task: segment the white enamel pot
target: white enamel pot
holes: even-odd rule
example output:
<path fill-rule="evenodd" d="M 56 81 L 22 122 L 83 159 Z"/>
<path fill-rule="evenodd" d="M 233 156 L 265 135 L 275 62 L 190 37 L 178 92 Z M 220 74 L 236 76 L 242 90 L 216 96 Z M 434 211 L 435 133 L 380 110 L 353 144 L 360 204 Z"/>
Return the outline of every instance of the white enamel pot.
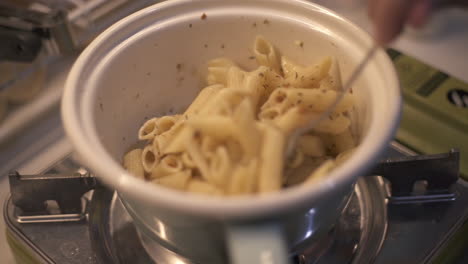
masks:
<path fill-rule="evenodd" d="M 62 103 L 63 122 L 68 136 L 84 162 L 101 181 L 117 191 L 141 233 L 147 239 L 158 242 L 179 254 L 198 263 L 226 263 L 230 258 L 232 263 L 287 263 L 287 255 L 331 227 L 335 222 L 354 187 L 357 178 L 373 165 L 393 137 L 399 121 L 401 102 L 398 80 L 392 63 L 383 50 L 379 50 L 353 88 L 358 99 L 355 124 L 360 137 L 360 144 L 353 156 L 322 181 L 312 186 L 298 186 L 260 197 L 214 198 L 183 193 L 150 184 L 130 175 L 121 166 L 122 156 L 137 140 L 137 130 L 146 118 L 172 112 L 181 112 L 193 99 L 202 86 L 202 77 L 206 72 L 206 60 L 221 56 L 232 58 L 242 66 L 251 69 L 254 65 L 251 48 L 255 37 L 260 34 L 273 43 L 281 53 L 302 64 L 311 64 L 326 55 L 334 55 L 340 63 L 343 79 L 346 79 L 372 45 L 371 37 L 353 24 L 327 9 L 304 1 L 288 0 L 175 0 L 161 3 L 144 9 L 116 23 L 95 39 L 80 56 L 74 65 L 67 80 Z M 304 42 L 303 48 L 297 45 L 296 40 Z"/>

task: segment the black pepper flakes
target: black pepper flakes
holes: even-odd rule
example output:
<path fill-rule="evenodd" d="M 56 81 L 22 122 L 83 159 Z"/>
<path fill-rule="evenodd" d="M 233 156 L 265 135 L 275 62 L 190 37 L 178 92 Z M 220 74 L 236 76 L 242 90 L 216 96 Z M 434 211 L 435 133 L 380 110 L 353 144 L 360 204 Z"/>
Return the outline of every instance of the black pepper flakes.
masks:
<path fill-rule="evenodd" d="M 221 46 L 221 49 L 224 49 L 225 47 L 225 45 L 223 43 Z"/>
<path fill-rule="evenodd" d="M 250 56 L 249 58 L 250 60 L 254 60 L 255 58 L 255 56 Z"/>
<path fill-rule="evenodd" d="M 182 64 L 178 63 L 176 66 L 177 71 L 180 72 L 182 68 Z"/>
<path fill-rule="evenodd" d="M 202 21 L 203 20 L 207 19 L 207 16 L 204 12 L 201 16 Z"/>
<path fill-rule="evenodd" d="M 208 44 L 204 44 L 204 48 L 208 48 Z"/>
<path fill-rule="evenodd" d="M 191 27 L 193 26 L 190 22 L 189 27 L 189 28 L 193 28 Z"/>
<path fill-rule="evenodd" d="M 255 27 L 253 28 L 257 27 L 257 23 L 255 21 L 252 25 L 252 27 Z"/>
<path fill-rule="evenodd" d="M 103 111 L 103 103 L 99 103 L 99 106 L 102 113 Z"/>
<path fill-rule="evenodd" d="M 264 73 L 259 73 L 260 78 L 261 77 L 264 77 L 265 76 Z"/>
<path fill-rule="evenodd" d="M 271 23 L 270 22 L 268 19 L 265 19 L 263 22 L 263 24 L 267 25 Z"/>
<path fill-rule="evenodd" d="M 298 77 L 298 73 L 296 71 L 295 73 L 295 79 L 299 78 Z"/>

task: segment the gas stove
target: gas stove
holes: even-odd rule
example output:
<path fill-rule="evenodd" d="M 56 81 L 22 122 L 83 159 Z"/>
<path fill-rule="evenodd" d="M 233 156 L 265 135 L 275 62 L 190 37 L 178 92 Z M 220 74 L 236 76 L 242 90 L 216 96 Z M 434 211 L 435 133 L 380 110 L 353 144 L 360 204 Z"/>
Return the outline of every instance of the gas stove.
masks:
<path fill-rule="evenodd" d="M 364 176 L 360 178 L 347 205 L 338 221 L 330 231 L 315 242 L 292 252 L 291 259 L 297 264 L 362 263 L 384 264 L 389 263 L 456 263 L 454 259 L 465 260 L 460 241 L 468 230 L 468 183 L 458 178 L 459 164 L 459 153 L 456 149 L 444 154 L 419 156 L 394 141 L 388 150 L 386 157 L 368 174 L 385 176 Z M 7 239 L 19 263 L 193 263 L 188 259 L 147 238 L 145 234 L 137 230 L 116 192 L 102 186 L 71 154 L 39 175 L 22 175 L 13 171 L 9 176 L 11 194 L 4 204 L 4 216 L 7 227 Z"/>

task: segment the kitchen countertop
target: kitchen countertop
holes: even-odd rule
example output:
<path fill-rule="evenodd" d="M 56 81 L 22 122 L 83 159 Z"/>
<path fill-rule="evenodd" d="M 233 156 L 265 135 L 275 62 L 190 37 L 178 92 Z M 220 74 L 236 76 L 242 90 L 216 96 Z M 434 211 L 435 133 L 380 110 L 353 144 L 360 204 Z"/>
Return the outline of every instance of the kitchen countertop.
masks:
<path fill-rule="evenodd" d="M 407 32 L 392 45 L 404 53 L 411 55 L 468 83 L 468 10 L 452 9 L 444 12 L 437 18 L 436 25 L 432 33 L 420 36 L 414 33 Z M 44 115 L 41 120 L 33 125 L 6 145 L 2 145 L 0 149 L 0 158 L 2 162 L 0 168 L 0 175 L 6 175 L 7 170 L 19 168 L 20 173 L 36 173 L 53 163 L 71 151 L 72 147 L 64 136 L 60 121 L 59 108 L 55 106 L 53 110 Z M 357 4 L 346 9 L 338 8 L 331 1 L 319 0 L 322 4 L 341 13 L 360 26 L 369 31 L 371 27 L 363 4 Z M 3 235 L 0 235 L 0 256 L 2 256 L 2 263 L 13 263 L 13 259 Z M 7 177 L 0 177 L 0 201 L 4 201 L 9 191 Z M 3 217 L 0 217 L 0 229 L 5 230 Z M 63 82 L 53 82 L 54 85 L 63 86 Z M 63 78 L 62 75 L 55 78 Z M 438 31 L 437 27 L 442 27 Z"/>

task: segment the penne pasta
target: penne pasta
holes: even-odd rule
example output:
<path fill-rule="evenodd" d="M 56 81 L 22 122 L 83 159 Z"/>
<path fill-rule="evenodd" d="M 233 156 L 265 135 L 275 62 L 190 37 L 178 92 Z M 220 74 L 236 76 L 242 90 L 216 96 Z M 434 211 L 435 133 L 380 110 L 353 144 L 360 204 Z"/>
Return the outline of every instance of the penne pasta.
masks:
<path fill-rule="evenodd" d="M 147 120 L 140 128 L 138 134 L 138 138 L 141 140 L 152 140 L 156 135 L 158 131 L 156 124 L 156 120 L 159 118 L 154 118 Z"/>
<path fill-rule="evenodd" d="M 151 173 L 156 165 L 158 164 L 160 155 L 157 150 L 156 148 L 156 152 L 152 145 L 147 145 L 143 150 L 141 153 L 141 162 L 143 166 L 144 171 L 147 173 Z"/>
<path fill-rule="evenodd" d="M 308 89 L 296 88 L 292 89 L 282 88 L 277 88 L 271 95 L 267 102 L 262 106 L 262 110 L 277 107 L 281 113 L 285 113 L 289 109 L 294 106 L 301 106 L 309 111 L 320 112 L 326 111 L 335 101 L 339 95 L 335 90 L 313 89 Z M 354 96 L 350 94 L 345 94 L 341 101 L 337 105 L 334 112 L 339 113 L 346 111 L 351 110 L 354 104 Z"/>
<path fill-rule="evenodd" d="M 304 153 L 300 148 L 296 148 L 295 150 L 292 158 L 288 160 L 286 164 L 288 168 L 296 168 L 300 166 L 304 161 Z"/>
<path fill-rule="evenodd" d="M 211 179 L 213 184 L 223 189 L 225 189 L 228 183 L 229 179 L 229 175 L 233 167 L 233 165 L 229 157 L 228 151 L 225 146 L 218 146 L 214 153 L 215 155 L 211 156 L 210 167 L 210 175 L 212 175 Z"/>
<path fill-rule="evenodd" d="M 258 164 L 257 160 L 253 159 L 246 164 L 240 164 L 233 170 L 231 180 L 227 188 L 227 193 L 230 195 L 236 195 L 253 193 L 256 189 L 257 177 L 256 178 L 257 172 L 257 168 Z"/>
<path fill-rule="evenodd" d="M 188 182 L 186 190 L 190 192 L 195 193 L 209 195 L 214 195 L 219 196 L 223 194 L 223 191 L 208 183 L 200 180 L 194 179 L 193 179 Z"/>
<path fill-rule="evenodd" d="M 280 190 L 282 183 L 283 159 L 286 140 L 284 134 L 273 126 L 266 125 L 262 127 L 263 137 L 262 148 L 260 156 L 260 167 L 258 183 L 258 193 L 265 193 Z"/>
<path fill-rule="evenodd" d="M 336 160 L 336 164 L 341 164 L 343 163 L 350 158 L 350 156 L 354 153 L 356 149 L 355 148 L 351 148 L 344 151 L 337 155 Z"/>
<path fill-rule="evenodd" d="M 322 157 L 326 155 L 326 150 L 323 142 L 321 138 L 317 136 L 311 135 L 302 135 L 298 140 L 298 144 L 297 142 L 298 147 L 304 155 L 310 156 L 313 157 Z"/>
<path fill-rule="evenodd" d="M 180 115 L 176 115 L 174 116 L 166 116 L 159 118 L 157 118 L 155 122 L 157 133 L 158 135 L 168 131 L 174 126 L 180 117 Z"/>
<path fill-rule="evenodd" d="M 284 76 L 287 83 L 293 87 L 312 88 L 317 88 L 321 80 L 326 77 L 329 71 L 332 64 L 332 59 L 329 57 L 324 58 L 319 64 L 309 67 L 304 67 L 293 62 L 285 57 L 281 57 L 281 65 Z"/>
<path fill-rule="evenodd" d="M 185 171 L 180 171 L 160 178 L 156 178 L 151 181 L 152 182 L 156 184 L 165 186 L 173 189 L 180 190 L 185 190 L 191 177 L 191 171 L 189 170 L 183 170 Z"/>
<path fill-rule="evenodd" d="M 192 138 L 194 132 L 192 128 L 184 125 L 180 129 L 177 134 L 173 135 L 170 139 L 170 141 L 168 140 L 164 141 L 165 147 L 161 153 L 168 154 L 184 153 L 186 149 L 186 142 Z M 158 144 L 160 136 L 159 138 L 154 139 L 153 145 Z M 168 137 L 163 138 L 167 140 Z"/>
<path fill-rule="evenodd" d="M 207 101 L 215 95 L 222 89 L 225 88 L 221 85 L 217 84 L 215 84 L 202 89 L 198 95 L 192 103 L 184 113 L 183 116 L 188 117 L 192 117 L 192 115 L 197 114 L 200 110 L 205 105 Z"/>
<path fill-rule="evenodd" d="M 350 130 L 351 129 L 347 129 L 342 132 L 343 133 L 335 134 L 330 134 L 325 138 L 328 142 L 329 150 L 331 154 L 336 155 L 340 154 L 354 148 L 356 145 L 354 138 Z"/>
<path fill-rule="evenodd" d="M 349 130 L 350 123 L 351 123 L 350 119 L 342 115 L 330 115 L 330 116 L 326 118 L 321 121 L 314 127 L 314 131 L 336 135 L 344 133 L 347 130 Z"/>
<path fill-rule="evenodd" d="M 151 173 L 151 177 L 152 179 L 159 178 L 172 174 L 180 172 L 183 170 L 183 164 L 179 156 L 173 155 L 174 154 L 169 154 L 162 158 L 158 164 L 154 167 Z"/>
<path fill-rule="evenodd" d="M 208 182 L 212 182 L 211 177 L 209 166 L 207 161 L 199 147 L 196 143 L 195 141 L 188 141 L 187 146 L 187 152 L 190 156 L 201 175 L 200 175 L 202 179 Z"/>
<path fill-rule="evenodd" d="M 286 136 L 290 136 L 296 131 L 306 126 L 314 120 L 319 119 L 320 115 L 314 112 L 308 111 L 296 106 L 292 108 L 287 112 L 283 115 L 273 121 L 273 122 Z"/>
<path fill-rule="evenodd" d="M 153 147 L 158 149 L 160 153 L 167 153 L 166 149 L 170 144 L 174 138 L 176 138 L 179 133 L 184 130 L 185 125 L 185 121 L 184 120 L 180 120 L 175 124 L 168 130 L 163 133 L 160 134 L 155 137 L 153 141 Z"/>
<path fill-rule="evenodd" d="M 255 39 L 254 50 L 255 57 L 256 59 L 258 64 L 264 66 L 268 67 L 272 69 L 277 73 L 281 73 L 280 70 L 280 63 L 279 58 L 273 45 L 260 36 L 259 36 Z"/>
<path fill-rule="evenodd" d="M 152 183 L 176 190 L 215 196 L 263 195 L 280 190 L 285 186 L 314 183 L 324 178 L 338 165 L 346 161 L 358 143 L 351 130 L 353 116 L 349 114 L 353 109 L 355 102 L 354 96 L 349 93 L 344 94 L 342 99 L 332 111 L 328 111 L 343 90 L 338 60 L 332 57 L 326 57 L 313 66 L 299 65 L 286 57 L 282 57 L 271 43 L 259 35 L 255 40 L 253 51 L 259 67 L 251 71 L 247 71 L 228 58 L 216 58 L 207 62 L 206 88 L 202 89 L 182 115 L 159 116 L 148 120 L 138 130 L 138 138 L 147 142 L 143 148 L 130 151 L 124 157 L 123 166 L 137 177 L 144 178 Z M 294 148 L 294 154 L 286 158 L 286 146 Z M 296 139 L 293 135 L 306 132 Z"/>
<path fill-rule="evenodd" d="M 124 168 L 132 174 L 139 178 L 144 179 L 145 175 L 144 173 L 145 173 L 142 162 L 141 163 L 142 150 L 140 149 L 135 149 L 130 151 L 125 154 L 123 160 L 123 164 Z"/>
<path fill-rule="evenodd" d="M 343 90 L 340 71 L 339 64 L 336 58 L 332 60 L 332 63 L 329 72 L 326 77 L 321 80 L 320 85 L 320 89 L 330 90 L 334 90 L 339 92 Z"/>
<path fill-rule="evenodd" d="M 307 184 L 312 184 L 319 180 L 323 179 L 335 166 L 335 162 L 331 159 L 329 159 L 321 164 L 317 169 L 312 172 L 304 182 L 304 184 L 309 185 Z"/>
<path fill-rule="evenodd" d="M 238 133 L 237 140 L 242 146 L 244 151 L 244 155 L 248 158 L 258 155 L 259 150 L 260 134 L 255 123 L 255 113 L 251 101 L 245 98 L 239 105 L 233 115 L 233 119 L 237 125 L 237 129 L 243 133 L 241 136 L 241 132 Z"/>
<path fill-rule="evenodd" d="M 232 67 L 237 67 L 237 65 L 231 60 L 227 58 L 217 58 L 208 62 L 207 84 L 210 85 L 221 84 L 219 85 L 226 86 L 227 84 L 227 76 L 228 70 Z"/>
<path fill-rule="evenodd" d="M 216 139 L 217 140 L 224 140 L 230 137 L 233 138 L 238 138 L 240 132 L 239 132 L 237 127 L 232 118 L 225 117 L 221 116 L 215 116 L 211 117 L 208 117 L 200 119 L 195 119 L 187 121 L 187 123 L 194 131 L 198 131 L 199 133 L 207 135 Z"/>
<path fill-rule="evenodd" d="M 196 165 L 192 158 L 188 153 L 184 151 L 181 155 L 181 160 L 183 164 L 184 167 L 187 168 L 193 169 L 196 168 Z"/>

